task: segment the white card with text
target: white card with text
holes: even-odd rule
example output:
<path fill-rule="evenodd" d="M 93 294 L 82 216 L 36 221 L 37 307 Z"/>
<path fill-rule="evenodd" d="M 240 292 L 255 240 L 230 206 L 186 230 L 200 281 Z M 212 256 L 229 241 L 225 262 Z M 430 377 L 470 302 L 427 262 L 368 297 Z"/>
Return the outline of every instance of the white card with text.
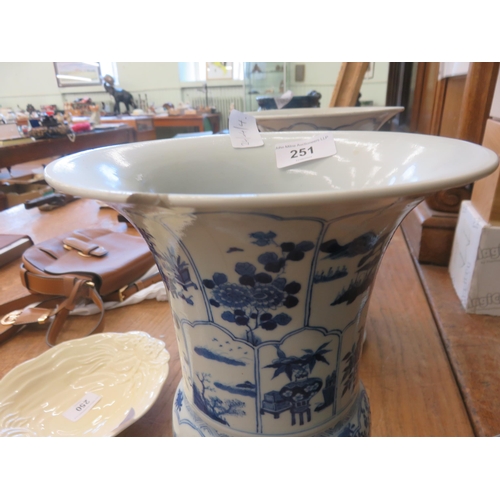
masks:
<path fill-rule="evenodd" d="M 257 125 L 255 117 L 249 115 L 236 110 L 232 110 L 229 117 L 229 132 L 231 143 L 234 148 L 249 148 L 262 146 L 264 143 L 260 135 Z"/>
<path fill-rule="evenodd" d="M 89 392 L 64 413 L 63 414 L 64 417 L 74 422 L 78 421 L 82 417 L 100 400 L 102 396 Z"/>
<path fill-rule="evenodd" d="M 319 136 L 303 141 L 292 141 L 276 145 L 275 148 L 277 167 L 282 168 L 307 161 L 332 156 L 336 154 L 336 148 L 332 132 L 326 132 Z"/>

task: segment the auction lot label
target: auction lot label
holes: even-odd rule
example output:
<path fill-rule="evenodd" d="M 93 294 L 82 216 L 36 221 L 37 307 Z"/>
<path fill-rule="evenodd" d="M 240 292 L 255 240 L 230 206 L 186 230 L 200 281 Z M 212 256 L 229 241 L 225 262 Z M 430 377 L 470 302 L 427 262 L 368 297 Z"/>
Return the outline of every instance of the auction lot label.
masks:
<path fill-rule="evenodd" d="M 278 168 L 282 168 L 307 161 L 332 156 L 336 154 L 336 148 L 332 133 L 326 131 L 325 134 L 310 140 L 290 142 L 283 143 L 275 146 L 276 162 Z"/>

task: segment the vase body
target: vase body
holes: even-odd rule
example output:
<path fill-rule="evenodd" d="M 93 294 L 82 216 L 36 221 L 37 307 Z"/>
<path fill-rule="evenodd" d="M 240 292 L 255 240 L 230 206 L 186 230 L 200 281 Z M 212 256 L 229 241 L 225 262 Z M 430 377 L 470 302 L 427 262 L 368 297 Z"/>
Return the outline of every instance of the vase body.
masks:
<path fill-rule="evenodd" d="M 148 243 L 168 288 L 183 375 L 173 404 L 173 432 L 179 436 L 362 436 L 370 433 L 370 410 L 367 396 L 358 377 L 368 305 L 373 283 L 386 246 L 405 215 L 429 193 L 470 183 L 493 172 L 498 164 L 498 155 L 477 145 L 441 137 L 385 132 L 360 131 L 312 132 L 261 132 L 262 146 L 236 149 L 227 135 L 154 141 L 97 149 L 59 159 L 46 167 L 45 180 L 61 192 L 105 201 L 133 223 Z M 277 165 L 277 153 L 300 154 L 319 150 L 326 140 L 333 141 L 335 153 L 283 167 Z"/>
<path fill-rule="evenodd" d="M 364 328 L 373 281 L 386 246 L 402 219 L 420 200 L 416 198 L 373 199 L 365 204 L 344 202 L 313 206 L 293 206 L 246 211 L 177 209 L 133 203 L 115 205 L 139 230 L 150 246 L 168 289 L 178 344 L 183 376 L 176 395 L 173 409 L 174 435 L 218 436 L 369 435 L 370 414 L 367 396 L 358 378 Z"/>
<path fill-rule="evenodd" d="M 248 113 L 256 119 L 258 127 L 261 132 L 274 132 L 320 130 L 378 130 L 388 121 L 404 109 L 400 107 L 350 107 L 320 108 L 314 108 L 267 110 Z"/>

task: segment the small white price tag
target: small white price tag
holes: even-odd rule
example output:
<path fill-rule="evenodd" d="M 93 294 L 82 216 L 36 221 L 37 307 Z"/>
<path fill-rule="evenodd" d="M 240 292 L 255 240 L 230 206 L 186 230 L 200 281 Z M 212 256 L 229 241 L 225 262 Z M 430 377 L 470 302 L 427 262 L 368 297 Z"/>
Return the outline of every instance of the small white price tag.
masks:
<path fill-rule="evenodd" d="M 85 414 L 100 400 L 102 396 L 91 393 L 86 393 L 85 396 L 65 412 L 63 414 L 64 417 L 74 422 L 78 421 Z"/>
<path fill-rule="evenodd" d="M 332 132 L 326 132 L 320 136 L 310 140 L 289 142 L 276 145 L 275 148 L 277 167 L 282 168 L 299 163 L 316 159 L 332 156 L 336 153 L 336 148 Z"/>
<path fill-rule="evenodd" d="M 255 117 L 249 115 L 236 110 L 232 110 L 229 117 L 229 132 L 231 143 L 234 148 L 249 148 L 262 146 L 264 143 L 261 137 L 257 126 Z"/>
<path fill-rule="evenodd" d="M 287 90 L 281 97 L 275 98 L 275 102 L 278 109 L 280 109 L 290 102 L 293 97 L 293 94 L 291 90 Z"/>

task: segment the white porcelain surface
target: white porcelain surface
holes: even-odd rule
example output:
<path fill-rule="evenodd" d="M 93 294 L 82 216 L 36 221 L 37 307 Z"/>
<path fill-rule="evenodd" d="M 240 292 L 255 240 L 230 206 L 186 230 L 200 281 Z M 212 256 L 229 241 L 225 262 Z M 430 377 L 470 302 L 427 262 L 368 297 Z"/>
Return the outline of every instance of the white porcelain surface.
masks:
<path fill-rule="evenodd" d="M 370 131 L 379 130 L 382 125 L 399 113 L 403 111 L 404 107 L 370 107 L 343 107 L 321 108 L 298 108 L 274 110 L 266 110 L 246 113 L 256 118 L 260 132 L 287 131 L 328 130 L 349 130 Z"/>
<path fill-rule="evenodd" d="M 92 335 L 81 339 L 64 342 L 11 370 L 0 382 L 0 436 L 114 436 L 139 419 L 150 408 L 157 398 L 168 374 L 169 355 L 163 342 L 153 338 L 146 333 L 134 331 L 126 333 L 105 333 Z M 88 392 L 102 397 L 88 412 L 75 422 L 66 418 L 63 414 L 84 397 Z"/>
<path fill-rule="evenodd" d="M 319 159 L 282 169 L 276 168 L 275 145 L 291 141 L 311 139 L 325 134 L 320 132 L 295 132 L 261 133 L 265 146 L 245 149 L 233 149 L 228 135 L 160 140 L 96 149 L 64 157 L 48 165 L 45 171 L 46 181 L 56 189 L 69 194 L 112 202 L 139 201 L 143 204 L 185 207 L 260 207 L 312 204 L 379 198 L 390 196 L 421 195 L 469 183 L 491 173 L 495 168 L 499 159 L 494 152 L 472 143 L 441 137 L 403 133 L 345 131 L 332 132 L 338 153 L 331 157 Z"/>

